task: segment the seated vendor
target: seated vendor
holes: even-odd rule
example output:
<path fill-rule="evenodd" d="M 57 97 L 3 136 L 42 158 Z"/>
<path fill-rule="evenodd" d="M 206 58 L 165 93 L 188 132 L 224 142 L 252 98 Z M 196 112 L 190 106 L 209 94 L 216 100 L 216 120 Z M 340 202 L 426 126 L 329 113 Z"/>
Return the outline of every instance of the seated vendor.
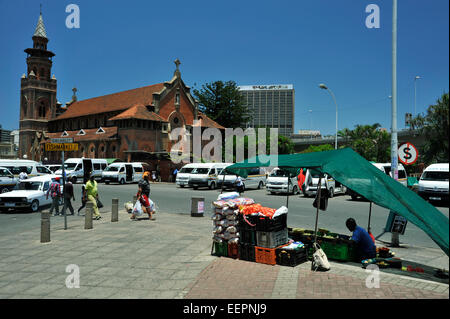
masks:
<path fill-rule="evenodd" d="M 353 234 L 351 240 L 355 240 L 357 247 L 358 259 L 361 261 L 365 259 L 376 258 L 376 248 L 372 239 L 368 232 L 363 228 L 357 225 L 355 220 L 353 218 L 349 218 L 346 222 L 347 227 Z"/>

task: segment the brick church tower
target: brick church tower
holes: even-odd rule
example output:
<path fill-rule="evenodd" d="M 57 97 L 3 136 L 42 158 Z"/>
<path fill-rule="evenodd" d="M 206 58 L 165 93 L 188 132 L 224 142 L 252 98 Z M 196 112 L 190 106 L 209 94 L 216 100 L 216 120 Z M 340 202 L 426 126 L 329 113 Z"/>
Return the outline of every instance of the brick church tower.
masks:
<path fill-rule="evenodd" d="M 40 142 L 44 137 L 44 133 L 48 130 L 48 121 L 52 119 L 56 116 L 57 102 L 56 96 L 57 88 L 57 82 L 55 76 L 51 77 L 52 57 L 56 55 L 47 49 L 48 40 L 41 12 L 33 37 L 33 47 L 24 50 L 27 54 L 27 75 L 24 74 L 21 79 L 20 103 L 19 148 L 19 157 L 33 160 L 40 161 L 43 151 Z"/>

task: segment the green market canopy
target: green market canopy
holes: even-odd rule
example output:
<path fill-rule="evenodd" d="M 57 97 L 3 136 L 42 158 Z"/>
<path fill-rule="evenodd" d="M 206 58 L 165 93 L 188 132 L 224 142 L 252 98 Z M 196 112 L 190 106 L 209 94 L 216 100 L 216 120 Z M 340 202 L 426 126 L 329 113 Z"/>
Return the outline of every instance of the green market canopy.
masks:
<path fill-rule="evenodd" d="M 262 155 L 250 158 L 242 162 L 236 163 L 226 168 L 228 173 L 246 177 L 248 168 L 263 167 L 279 167 L 290 172 L 294 176 L 298 175 L 300 168 L 313 168 L 320 172 L 332 176 L 335 180 L 356 192 L 370 201 L 382 207 L 389 209 L 405 218 L 424 231 L 449 256 L 449 219 L 437 209 L 412 191 L 387 175 L 355 152 L 350 148 L 336 150 L 301 154 L 277 155 Z"/>

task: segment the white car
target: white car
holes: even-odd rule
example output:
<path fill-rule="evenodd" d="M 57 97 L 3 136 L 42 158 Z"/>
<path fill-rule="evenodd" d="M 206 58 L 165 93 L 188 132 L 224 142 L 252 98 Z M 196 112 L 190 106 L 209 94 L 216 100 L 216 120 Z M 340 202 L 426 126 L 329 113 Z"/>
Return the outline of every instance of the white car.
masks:
<path fill-rule="evenodd" d="M 14 176 L 8 169 L 4 167 L 0 167 L 0 193 L 5 193 L 10 191 L 15 188 L 18 183 L 18 179 L 14 177 Z"/>
<path fill-rule="evenodd" d="M 4 212 L 10 209 L 16 210 L 30 210 L 33 212 L 38 212 L 40 207 L 51 205 L 52 200 L 50 196 L 46 199 L 46 193 L 50 186 L 50 185 L 57 175 L 45 175 L 41 176 L 35 177 L 29 179 L 23 180 L 19 183 L 19 189 L 8 192 L 0 195 L 0 212 Z M 62 202 L 62 197 L 60 203 Z M 62 185 L 61 190 L 62 192 Z"/>

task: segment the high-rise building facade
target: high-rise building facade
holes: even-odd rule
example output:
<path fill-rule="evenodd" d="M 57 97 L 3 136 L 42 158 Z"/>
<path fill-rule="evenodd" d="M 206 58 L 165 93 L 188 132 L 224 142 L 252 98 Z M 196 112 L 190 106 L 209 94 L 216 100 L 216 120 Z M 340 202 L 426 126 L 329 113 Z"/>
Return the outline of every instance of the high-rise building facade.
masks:
<path fill-rule="evenodd" d="M 290 137 L 293 133 L 294 127 L 295 101 L 295 91 L 292 84 L 279 84 L 275 85 L 253 85 L 239 86 L 239 89 L 250 112 L 252 118 L 248 126 L 251 127 L 258 127 L 279 128 L 279 134 Z"/>

